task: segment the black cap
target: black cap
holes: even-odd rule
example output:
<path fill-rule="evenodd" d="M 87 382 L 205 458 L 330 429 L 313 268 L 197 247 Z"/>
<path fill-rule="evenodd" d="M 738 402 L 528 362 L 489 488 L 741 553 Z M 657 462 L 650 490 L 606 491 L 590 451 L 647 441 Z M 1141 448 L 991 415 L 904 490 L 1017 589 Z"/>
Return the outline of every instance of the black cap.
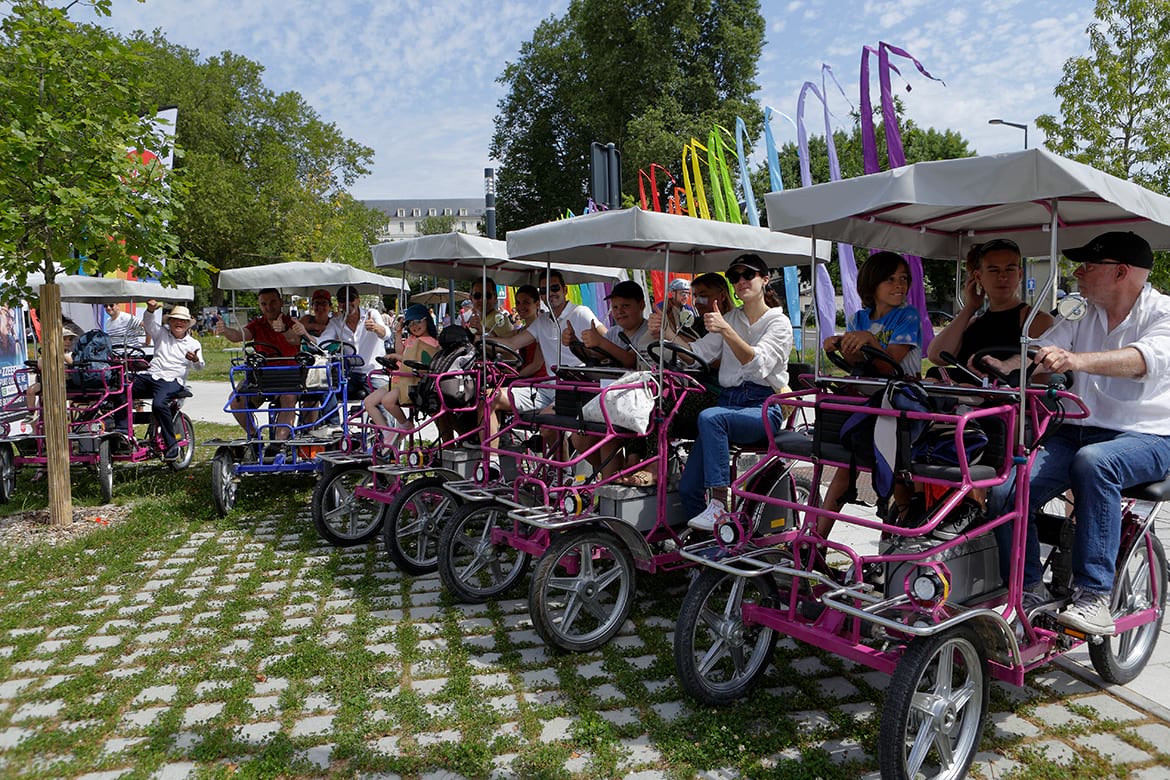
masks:
<path fill-rule="evenodd" d="M 1153 256 L 1150 244 L 1143 238 L 1132 232 L 1115 231 L 1102 234 L 1083 247 L 1067 249 L 1063 251 L 1064 256 L 1076 263 L 1090 263 L 1108 260 L 1144 269 L 1153 269 Z"/>
<path fill-rule="evenodd" d="M 624 281 L 615 285 L 609 294 L 605 297 L 605 301 L 615 297 L 643 302 L 645 301 L 645 294 L 641 287 L 634 281 Z"/>
<path fill-rule="evenodd" d="M 736 257 L 729 265 L 727 270 L 729 271 L 735 267 L 740 266 L 754 269 L 766 277 L 771 273 L 766 263 L 762 258 L 755 254 L 747 253 Z"/>

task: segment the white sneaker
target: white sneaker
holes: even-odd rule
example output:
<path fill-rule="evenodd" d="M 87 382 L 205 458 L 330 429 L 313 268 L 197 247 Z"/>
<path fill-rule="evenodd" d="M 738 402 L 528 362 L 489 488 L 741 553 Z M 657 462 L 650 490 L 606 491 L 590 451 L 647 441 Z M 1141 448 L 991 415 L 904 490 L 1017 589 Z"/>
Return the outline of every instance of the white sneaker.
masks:
<path fill-rule="evenodd" d="M 690 519 L 687 524 L 691 528 L 698 530 L 709 531 L 713 531 L 716 520 L 720 515 L 725 513 L 726 509 L 723 503 L 716 499 L 712 499 L 702 513 Z"/>
<path fill-rule="evenodd" d="M 1090 635 L 1099 635 L 1110 636 L 1116 634 L 1116 627 L 1109 608 L 1110 594 L 1078 590 L 1072 603 L 1063 610 L 1057 613 L 1055 618 L 1058 623 Z"/>

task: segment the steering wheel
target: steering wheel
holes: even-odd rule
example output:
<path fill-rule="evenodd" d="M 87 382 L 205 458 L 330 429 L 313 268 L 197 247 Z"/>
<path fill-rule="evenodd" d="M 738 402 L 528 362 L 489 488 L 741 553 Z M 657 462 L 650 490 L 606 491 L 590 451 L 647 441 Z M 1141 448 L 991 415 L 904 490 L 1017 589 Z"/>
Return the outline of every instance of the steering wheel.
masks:
<path fill-rule="evenodd" d="M 523 357 L 515 350 L 507 345 L 492 339 L 485 339 L 486 351 L 489 360 L 495 362 L 504 364 L 515 370 L 519 370 L 524 364 Z"/>
<path fill-rule="evenodd" d="M 583 341 L 574 338 L 569 345 L 569 350 L 588 367 L 608 367 L 620 365 L 609 353 L 599 348 L 586 346 Z"/>
<path fill-rule="evenodd" d="M 311 345 L 321 353 L 338 354 L 343 356 L 356 355 L 356 347 L 352 344 L 346 342 L 334 340 L 329 340 L 325 341 L 320 341 L 315 345 Z"/>
<path fill-rule="evenodd" d="M 712 370 L 710 364 L 687 347 L 674 342 L 666 341 L 660 343 L 671 354 L 670 359 L 664 364 L 672 370 L 686 370 L 679 357 L 687 357 L 694 361 L 701 373 L 708 373 Z M 647 351 L 654 363 L 661 363 L 661 357 L 658 350 L 659 342 L 655 341 L 647 344 Z"/>
<path fill-rule="evenodd" d="M 905 373 L 900 365 L 887 353 L 883 350 L 867 344 L 861 347 L 861 352 L 864 359 L 860 365 L 850 364 L 838 350 L 826 350 L 826 355 L 833 364 L 850 375 L 855 375 L 859 368 L 864 371 L 864 376 L 878 377 L 891 376 L 896 379 L 901 379 L 905 377 Z M 882 362 L 892 369 L 892 374 L 884 374 L 877 369 Z"/>
<path fill-rule="evenodd" d="M 113 354 L 119 359 L 124 361 L 137 360 L 147 361 L 149 360 L 143 348 L 136 345 L 122 345 L 113 350 Z"/>
<path fill-rule="evenodd" d="M 1018 349 L 1010 346 L 984 348 L 975 353 L 972 357 L 973 364 L 981 370 L 1007 385 L 1018 386 L 1020 377 L 1006 374 L 987 364 L 984 358 L 997 355 L 1010 356 L 1018 355 Z M 1054 389 L 1066 389 L 1072 386 L 1072 377 L 1071 373 L 1054 372 L 1049 375 L 1047 386 Z M 1027 348 L 1026 353 L 1029 363 L 1024 373 L 1024 381 L 1026 385 L 1031 383 L 1032 376 L 1039 366 L 1032 361 L 1039 351 L 1034 348 Z"/>
<path fill-rule="evenodd" d="M 259 341 L 253 341 L 244 343 L 245 361 L 248 366 L 255 367 L 264 366 L 269 358 L 277 358 L 282 356 L 280 349 L 271 343 Z"/>

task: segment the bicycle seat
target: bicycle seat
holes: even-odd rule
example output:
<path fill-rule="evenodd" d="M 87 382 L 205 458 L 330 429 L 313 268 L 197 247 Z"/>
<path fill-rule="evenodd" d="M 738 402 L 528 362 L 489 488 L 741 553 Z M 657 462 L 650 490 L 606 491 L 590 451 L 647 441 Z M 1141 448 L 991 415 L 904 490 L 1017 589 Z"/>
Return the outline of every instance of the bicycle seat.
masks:
<path fill-rule="evenodd" d="M 1122 497 L 1143 501 L 1155 502 L 1170 499 L 1170 475 L 1160 481 L 1148 483 L 1127 488 L 1122 491 Z"/>
<path fill-rule="evenodd" d="M 193 394 L 189 387 L 185 387 L 168 395 L 168 400 L 175 400 L 193 397 Z"/>

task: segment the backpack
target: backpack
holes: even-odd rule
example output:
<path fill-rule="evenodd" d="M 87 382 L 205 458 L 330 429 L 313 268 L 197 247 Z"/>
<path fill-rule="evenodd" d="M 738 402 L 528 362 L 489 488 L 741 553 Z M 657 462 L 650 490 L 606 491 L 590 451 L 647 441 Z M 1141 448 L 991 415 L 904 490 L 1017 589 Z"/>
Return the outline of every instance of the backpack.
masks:
<path fill-rule="evenodd" d="M 73 352 L 73 361 L 77 368 L 71 373 L 75 383 L 86 389 L 98 389 L 106 386 L 106 379 L 113 359 L 111 345 L 108 335 L 103 330 L 93 329 L 80 336 L 75 344 Z"/>
<path fill-rule="evenodd" d="M 459 326 L 448 326 L 439 335 L 440 351 L 434 355 L 429 365 L 428 375 L 408 391 L 415 406 L 424 415 L 437 415 L 445 402 L 447 409 L 460 409 L 470 407 L 476 396 L 477 378 L 469 371 L 476 358 L 476 351 L 469 330 Z M 458 373 L 437 379 L 441 374 Z"/>

